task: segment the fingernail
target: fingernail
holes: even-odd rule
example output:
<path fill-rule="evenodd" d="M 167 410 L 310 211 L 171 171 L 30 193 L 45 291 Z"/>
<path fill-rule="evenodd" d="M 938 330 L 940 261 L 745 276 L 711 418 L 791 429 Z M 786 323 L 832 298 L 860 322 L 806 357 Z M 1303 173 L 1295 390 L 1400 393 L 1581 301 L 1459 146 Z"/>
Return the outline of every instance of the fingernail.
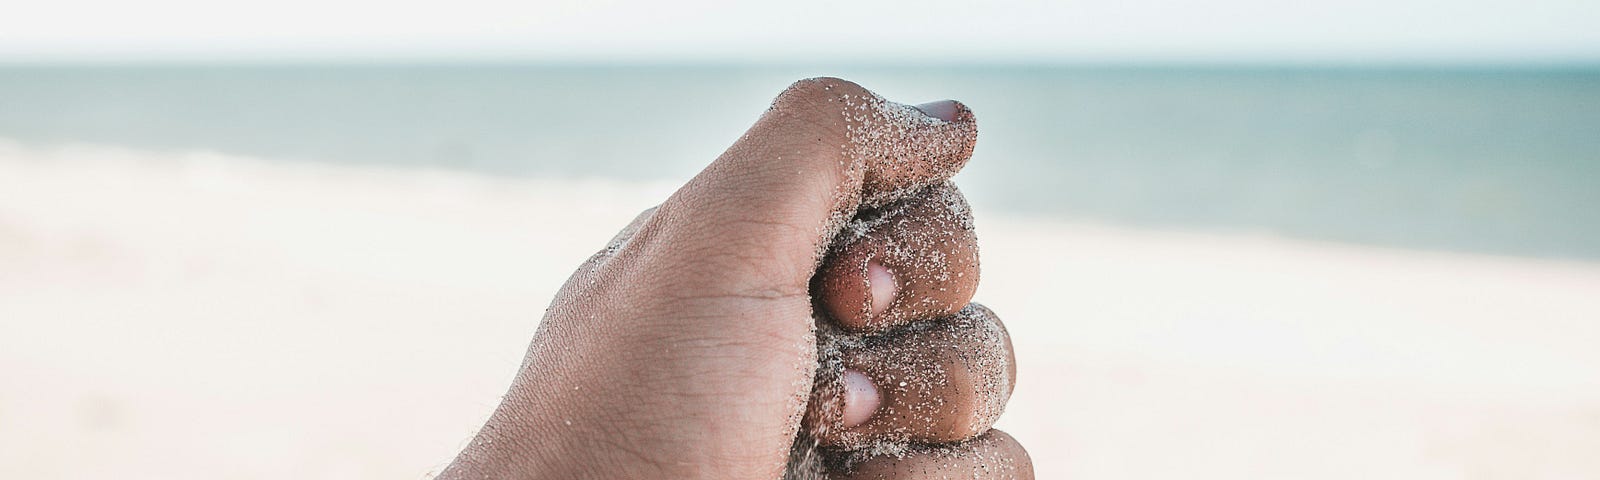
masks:
<path fill-rule="evenodd" d="M 948 122 L 954 121 L 959 111 L 959 105 L 956 101 L 950 100 L 943 100 L 939 101 L 926 103 L 914 106 L 925 114 Z"/>
<path fill-rule="evenodd" d="M 841 379 L 844 386 L 844 403 L 842 418 L 845 428 L 853 427 L 866 422 L 878 409 L 880 401 L 878 391 L 869 378 L 863 374 L 854 370 L 845 369 Z"/>
<path fill-rule="evenodd" d="M 895 276 L 889 269 L 876 262 L 869 262 L 867 269 L 868 286 L 871 293 L 871 313 L 875 317 L 886 311 L 893 302 L 897 293 L 898 287 Z"/>

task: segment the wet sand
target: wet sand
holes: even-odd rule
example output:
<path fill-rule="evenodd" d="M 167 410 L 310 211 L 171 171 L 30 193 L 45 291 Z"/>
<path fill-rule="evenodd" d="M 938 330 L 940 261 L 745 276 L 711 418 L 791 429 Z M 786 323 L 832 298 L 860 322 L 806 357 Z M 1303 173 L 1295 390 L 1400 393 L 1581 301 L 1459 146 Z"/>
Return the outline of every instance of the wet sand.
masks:
<path fill-rule="evenodd" d="M 512 375 L 545 304 L 570 271 L 636 214 L 673 190 L 674 184 L 491 178 L 444 172 L 294 165 L 189 153 L 145 153 L 99 148 L 35 149 L 0 143 L 0 476 L 11 478 L 420 478 L 445 465 L 492 410 Z M 1245 235 L 1174 233 L 1008 217 L 977 206 L 984 279 L 976 299 L 1000 314 L 1013 336 L 1021 369 L 1011 405 L 999 424 L 1031 450 L 1040 478 L 1579 478 L 1600 472 L 1600 328 L 1600 264 L 1387 249 Z"/>

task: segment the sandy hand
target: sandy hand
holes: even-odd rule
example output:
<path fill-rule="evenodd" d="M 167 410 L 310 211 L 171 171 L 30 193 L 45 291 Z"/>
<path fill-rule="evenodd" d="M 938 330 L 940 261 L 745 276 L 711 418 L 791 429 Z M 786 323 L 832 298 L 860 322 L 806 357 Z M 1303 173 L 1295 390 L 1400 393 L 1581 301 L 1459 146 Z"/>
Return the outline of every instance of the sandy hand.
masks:
<path fill-rule="evenodd" d="M 977 280 L 976 246 L 965 201 L 946 182 L 969 158 L 976 135 L 972 114 L 955 101 L 911 107 L 888 102 L 850 82 L 827 78 L 801 81 L 790 87 L 738 142 L 657 208 L 643 214 L 569 279 L 542 320 L 519 375 L 495 414 L 441 478 L 776 478 L 785 474 L 793 445 L 798 468 L 788 472 L 833 478 L 917 478 L 953 475 L 976 478 L 1032 478 L 1026 453 L 1009 436 L 988 429 L 1003 408 L 1015 377 L 1009 341 L 998 319 L 984 307 L 968 304 Z"/>
<path fill-rule="evenodd" d="M 815 281 L 815 293 L 826 314 L 818 317 L 819 367 L 803 435 L 796 445 L 788 478 L 909 478 L 909 473 L 955 475 L 964 478 L 1030 478 L 1026 453 L 1002 432 L 987 433 L 1002 412 L 1015 384 L 1015 361 L 1009 337 L 997 316 L 984 306 L 969 302 L 978 283 L 978 255 L 970 208 L 952 184 L 932 186 L 892 204 L 860 214 L 837 240 Z"/>

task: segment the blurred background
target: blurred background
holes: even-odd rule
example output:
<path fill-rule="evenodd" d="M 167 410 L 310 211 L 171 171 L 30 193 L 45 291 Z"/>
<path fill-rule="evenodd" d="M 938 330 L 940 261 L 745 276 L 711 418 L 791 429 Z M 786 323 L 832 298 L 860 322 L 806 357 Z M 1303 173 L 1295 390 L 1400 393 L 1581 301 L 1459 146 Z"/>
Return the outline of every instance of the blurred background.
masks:
<path fill-rule="evenodd" d="M 296 0 L 248 5 L 172 0 L 127 3 L 75 0 L 13 6 L 0 20 L 0 476 L 47 478 L 424 478 L 448 462 L 497 403 L 550 296 L 575 266 L 639 211 L 655 204 L 721 152 L 790 81 L 819 74 L 848 78 L 900 102 L 957 98 L 977 111 L 981 133 L 975 158 L 957 180 L 977 210 L 985 276 L 978 298 L 1001 314 L 1016 338 L 1022 378 L 1001 426 L 1031 449 L 1041 478 L 1600 478 L 1600 129 L 1600 4 L 1584 0 L 1510 2 L 1352 1 L 1313 5 L 1247 0 L 1200 2 L 869 1 L 844 3 L 460 1 L 434 5 Z"/>

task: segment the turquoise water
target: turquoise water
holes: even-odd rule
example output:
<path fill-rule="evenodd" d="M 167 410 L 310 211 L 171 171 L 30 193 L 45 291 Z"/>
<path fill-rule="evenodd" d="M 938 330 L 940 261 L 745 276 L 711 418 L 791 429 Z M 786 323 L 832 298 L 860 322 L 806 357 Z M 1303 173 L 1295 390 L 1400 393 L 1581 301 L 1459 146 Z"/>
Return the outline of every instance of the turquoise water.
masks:
<path fill-rule="evenodd" d="M 0 67 L 0 136 L 32 145 L 94 143 L 156 149 L 204 149 L 283 160 L 455 168 L 505 175 L 685 180 L 724 148 L 762 111 L 773 94 L 796 78 L 825 74 L 848 77 L 895 99 L 913 102 L 956 97 L 976 109 L 982 130 L 977 155 L 959 180 L 973 201 L 995 210 L 1163 228 L 1266 232 L 1292 236 L 1392 246 L 1600 260 L 1600 69 L 1453 69 L 996 67 L 800 67 L 374 66 Z"/>

